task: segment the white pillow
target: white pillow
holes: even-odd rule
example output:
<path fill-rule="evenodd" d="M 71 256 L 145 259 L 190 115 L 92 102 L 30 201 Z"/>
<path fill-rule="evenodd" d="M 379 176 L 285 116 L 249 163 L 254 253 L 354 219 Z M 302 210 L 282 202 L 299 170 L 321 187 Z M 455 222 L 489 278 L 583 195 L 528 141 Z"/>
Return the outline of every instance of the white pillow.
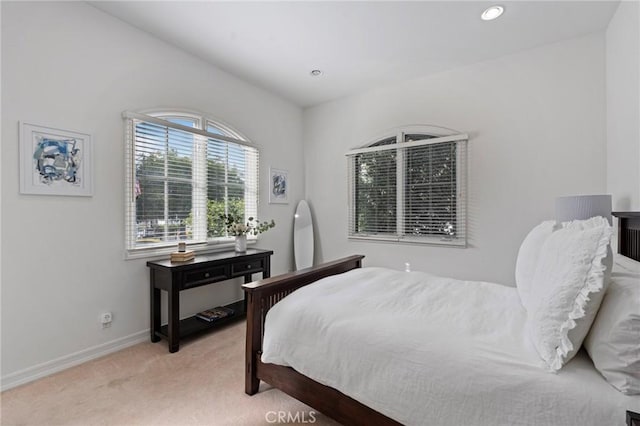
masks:
<path fill-rule="evenodd" d="M 590 219 L 570 222 L 548 236 L 542 247 L 533 279 L 527 310 L 527 324 L 529 336 L 540 355 L 552 371 L 557 371 L 574 356 L 579 349 L 594 319 L 603 297 L 605 288 L 604 277 L 605 267 L 602 261 L 607 256 L 607 249 L 612 233 L 612 228 L 604 217 L 595 217 Z"/>
<path fill-rule="evenodd" d="M 598 370 L 613 387 L 626 394 L 640 394 L 640 267 L 637 267 L 638 272 L 633 272 L 621 266 L 617 258 L 613 271 L 610 284 L 598 313 L 589 333 L 585 339 L 584 345 Z"/>
<path fill-rule="evenodd" d="M 554 231 L 555 221 L 550 220 L 543 222 L 532 229 L 525 238 L 520 246 L 516 262 L 515 272 L 516 286 L 523 306 L 527 307 L 530 296 L 534 273 L 542 247 L 547 238 Z"/>

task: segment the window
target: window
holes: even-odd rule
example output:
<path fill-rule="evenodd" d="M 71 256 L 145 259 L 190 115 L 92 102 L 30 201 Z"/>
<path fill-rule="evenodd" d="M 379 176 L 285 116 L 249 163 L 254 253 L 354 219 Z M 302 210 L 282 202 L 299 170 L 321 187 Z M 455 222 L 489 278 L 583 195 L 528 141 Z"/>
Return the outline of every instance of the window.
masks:
<path fill-rule="evenodd" d="M 228 127 L 199 115 L 183 113 L 165 113 L 149 115 L 126 112 L 127 146 L 127 166 L 126 191 L 127 195 L 126 228 L 126 239 L 128 252 L 142 252 L 170 246 L 174 247 L 179 240 L 191 244 L 232 242 L 219 218 L 219 214 L 232 213 L 246 217 L 256 216 L 258 192 L 258 149 L 241 136 Z"/>
<path fill-rule="evenodd" d="M 352 238 L 466 246 L 466 147 L 468 138 L 465 134 L 442 136 L 441 130 L 437 134 L 434 127 L 416 126 L 411 128 L 399 129 L 363 148 L 353 150 L 347 153 L 349 165 L 349 237 Z"/>

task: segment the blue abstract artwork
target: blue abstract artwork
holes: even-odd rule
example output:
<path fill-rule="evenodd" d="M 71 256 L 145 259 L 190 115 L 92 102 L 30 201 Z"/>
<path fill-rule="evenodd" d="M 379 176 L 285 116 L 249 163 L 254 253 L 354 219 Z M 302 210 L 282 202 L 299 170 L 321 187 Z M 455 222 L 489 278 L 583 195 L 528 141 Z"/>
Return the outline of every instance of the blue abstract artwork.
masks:
<path fill-rule="evenodd" d="M 80 185 L 80 180 L 78 175 L 78 171 L 80 164 L 81 153 L 77 145 L 77 139 L 58 140 L 44 137 L 39 137 L 33 157 L 35 166 L 41 182 L 48 185 L 58 181 L 65 181 L 70 184 L 75 185 Z"/>
<path fill-rule="evenodd" d="M 25 123 L 21 123 L 20 156 L 21 160 L 20 189 L 22 194 L 85 196 L 92 196 L 92 136 L 88 134 Z"/>
<path fill-rule="evenodd" d="M 287 186 L 286 178 L 281 174 L 277 174 L 273 176 L 272 189 L 273 195 L 277 197 L 281 197 L 285 195 L 286 193 L 286 184 Z"/>
<path fill-rule="evenodd" d="M 271 168 L 270 171 L 270 182 L 269 203 L 277 203 L 284 204 L 288 203 L 289 184 L 288 179 L 288 172 L 284 170 L 280 170 Z"/>

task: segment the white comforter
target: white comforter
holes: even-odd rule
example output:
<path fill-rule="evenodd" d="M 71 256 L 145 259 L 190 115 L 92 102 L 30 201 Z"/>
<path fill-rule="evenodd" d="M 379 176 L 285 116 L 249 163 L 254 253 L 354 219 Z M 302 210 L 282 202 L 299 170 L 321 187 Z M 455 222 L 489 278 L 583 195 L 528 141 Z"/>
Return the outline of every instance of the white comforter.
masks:
<path fill-rule="evenodd" d="M 266 320 L 262 361 L 292 367 L 299 372 L 323 384 L 327 385 L 406 425 L 447 425 L 460 424 L 496 426 L 501 425 L 625 425 L 625 410 L 640 411 L 640 397 L 625 396 L 609 385 L 595 369 L 587 355 L 581 352 L 557 374 L 548 372 L 524 332 L 526 314 L 520 302 L 516 289 L 492 283 L 460 281 L 417 272 L 402 272 L 380 268 L 363 268 L 327 278 L 293 293 L 269 310 Z"/>

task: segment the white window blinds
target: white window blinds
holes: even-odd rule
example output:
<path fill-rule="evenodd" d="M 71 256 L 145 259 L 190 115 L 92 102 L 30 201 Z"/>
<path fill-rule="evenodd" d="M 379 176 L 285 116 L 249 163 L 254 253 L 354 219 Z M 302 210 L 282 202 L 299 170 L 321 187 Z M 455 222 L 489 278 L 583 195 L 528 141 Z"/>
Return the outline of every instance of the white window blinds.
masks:
<path fill-rule="evenodd" d="M 439 137 L 427 134 L 407 133 L 400 131 L 396 136 L 383 139 L 365 148 L 353 150 L 347 154 L 349 167 L 349 237 L 409 242 L 466 246 L 466 184 L 467 134 Z"/>
<path fill-rule="evenodd" d="M 219 215 L 228 213 L 246 217 L 256 216 L 258 197 L 258 149 L 247 142 L 230 135 L 224 127 L 202 117 L 174 114 L 151 116 L 128 112 L 124 114 L 127 132 L 127 187 L 126 232 L 127 250 L 141 250 L 176 245 L 179 240 L 192 244 L 230 241 Z"/>

